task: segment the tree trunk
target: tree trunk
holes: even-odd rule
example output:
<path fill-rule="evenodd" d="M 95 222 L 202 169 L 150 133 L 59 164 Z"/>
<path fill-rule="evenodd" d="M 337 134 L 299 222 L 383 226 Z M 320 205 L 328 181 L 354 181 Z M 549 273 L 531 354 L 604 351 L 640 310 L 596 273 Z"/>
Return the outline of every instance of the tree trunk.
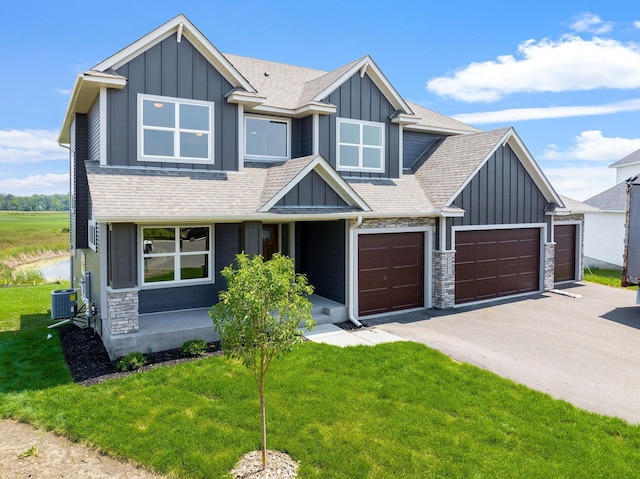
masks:
<path fill-rule="evenodd" d="M 262 444 L 262 465 L 264 471 L 267 467 L 266 446 L 266 419 L 265 406 L 264 383 L 264 375 L 263 368 L 261 368 L 261 372 L 259 389 L 260 401 L 261 422 Z"/>

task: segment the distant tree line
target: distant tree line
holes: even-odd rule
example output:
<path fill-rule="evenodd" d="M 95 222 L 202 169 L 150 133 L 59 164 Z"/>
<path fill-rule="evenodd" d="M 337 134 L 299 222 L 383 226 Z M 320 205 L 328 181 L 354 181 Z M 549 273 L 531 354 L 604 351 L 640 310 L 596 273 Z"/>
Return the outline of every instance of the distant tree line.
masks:
<path fill-rule="evenodd" d="M 22 196 L 17 196 L 10 194 L 4 194 L 0 193 L 0 210 L 19 211 L 69 211 L 69 194 L 39 195 L 33 195 L 28 197 Z"/>

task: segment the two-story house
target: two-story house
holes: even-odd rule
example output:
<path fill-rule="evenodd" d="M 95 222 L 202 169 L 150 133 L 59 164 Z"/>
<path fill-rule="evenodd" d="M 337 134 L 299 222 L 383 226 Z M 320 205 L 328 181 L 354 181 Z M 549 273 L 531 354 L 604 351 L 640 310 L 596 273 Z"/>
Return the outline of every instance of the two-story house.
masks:
<path fill-rule="evenodd" d="M 445 308 L 553 288 L 556 262 L 574 279 L 580 278 L 581 218 L 568 217 L 562 201 L 512 128 L 482 131 L 404 100 L 369 55 L 329 72 L 220 53 L 184 15 L 179 15 L 84 73 L 75 82 L 59 141 L 70 146 L 72 287 L 79 287 L 95 319 L 94 324 L 113 358 L 130 351 L 175 347 L 194 336 L 212 340 L 213 328 L 206 314 L 225 285 L 219 271 L 234 261 L 234 255 L 242 251 L 270 258 L 276 251 L 290 256 L 316 289 L 313 299 L 333 322 L 423 308 Z M 555 234 L 558 218 L 570 219 L 569 259 L 555 257 Z"/>

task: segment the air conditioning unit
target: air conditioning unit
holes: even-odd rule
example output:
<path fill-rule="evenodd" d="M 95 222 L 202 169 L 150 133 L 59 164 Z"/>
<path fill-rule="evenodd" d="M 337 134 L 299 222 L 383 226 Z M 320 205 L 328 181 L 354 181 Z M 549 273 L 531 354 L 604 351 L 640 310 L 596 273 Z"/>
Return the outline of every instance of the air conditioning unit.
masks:
<path fill-rule="evenodd" d="M 65 319 L 74 317 L 77 312 L 77 293 L 75 289 L 68 289 L 64 290 L 54 290 L 51 294 L 51 319 Z"/>

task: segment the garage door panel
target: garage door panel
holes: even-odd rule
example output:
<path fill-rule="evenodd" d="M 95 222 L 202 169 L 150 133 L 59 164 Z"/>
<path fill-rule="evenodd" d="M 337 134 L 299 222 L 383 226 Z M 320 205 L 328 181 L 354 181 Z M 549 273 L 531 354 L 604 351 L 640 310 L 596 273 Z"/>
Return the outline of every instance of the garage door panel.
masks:
<path fill-rule="evenodd" d="M 524 228 L 522 229 L 505 229 L 456 232 L 455 243 L 456 252 L 455 273 L 455 292 L 456 304 L 489 299 L 539 290 L 540 252 L 540 228 Z"/>
<path fill-rule="evenodd" d="M 396 233 L 368 234 L 358 235 L 358 292 L 359 316 L 369 315 L 424 306 L 424 233 Z"/>

